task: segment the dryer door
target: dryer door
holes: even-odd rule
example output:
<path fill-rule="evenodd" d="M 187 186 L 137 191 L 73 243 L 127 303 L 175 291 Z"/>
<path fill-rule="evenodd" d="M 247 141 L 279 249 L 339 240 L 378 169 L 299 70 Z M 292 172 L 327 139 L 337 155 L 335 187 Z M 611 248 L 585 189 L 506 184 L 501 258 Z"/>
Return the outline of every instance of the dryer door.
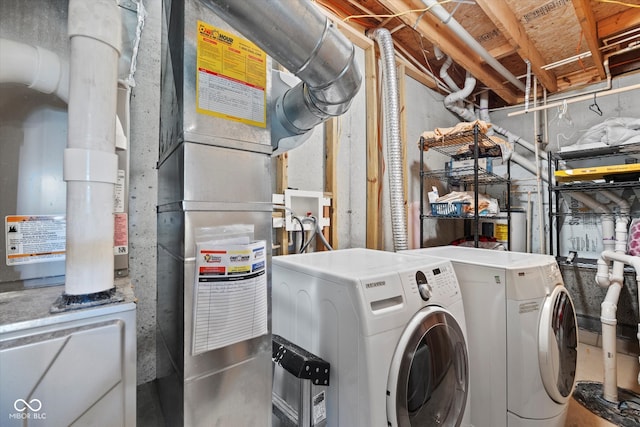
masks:
<path fill-rule="evenodd" d="M 555 287 L 550 296 L 545 299 L 541 312 L 539 328 L 539 357 L 540 373 L 546 391 L 553 400 L 559 403 L 565 403 L 571 395 L 575 382 L 577 355 L 577 323 L 573 303 L 565 287 L 560 285 Z"/>
<path fill-rule="evenodd" d="M 458 426 L 464 414 L 468 391 L 468 357 L 463 333 L 457 321 L 447 310 L 434 306 L 424 308 L 414 315 L 403 332 L 391 362 L 387 387 L 387 416 L 390 427 L 429 426 Z"/>

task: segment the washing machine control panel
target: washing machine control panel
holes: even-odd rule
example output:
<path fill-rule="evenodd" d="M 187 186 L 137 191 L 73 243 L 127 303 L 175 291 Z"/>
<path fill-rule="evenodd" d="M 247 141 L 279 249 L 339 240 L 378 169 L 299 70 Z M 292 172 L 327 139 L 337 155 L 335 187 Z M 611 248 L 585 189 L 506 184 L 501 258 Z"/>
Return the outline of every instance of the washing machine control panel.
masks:
<path fill-rule="evenodd" d="M 434 296 L 441 298 L 453 297 L 459 294 L 459 287 L 456 275 L 451 264 L 436 265 L 420 270 L 415 273 L 415 279 L 419 295 L 424 301 L 428 301 Z"/>

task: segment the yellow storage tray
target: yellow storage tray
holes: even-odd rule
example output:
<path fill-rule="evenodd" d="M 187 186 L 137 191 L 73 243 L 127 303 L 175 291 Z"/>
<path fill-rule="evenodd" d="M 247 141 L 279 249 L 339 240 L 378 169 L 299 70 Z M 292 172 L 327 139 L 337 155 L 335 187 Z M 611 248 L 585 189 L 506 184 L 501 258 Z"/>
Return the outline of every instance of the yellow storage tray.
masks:
<path fill-rule="evenodd" d="M 626 164 L 591 167 L 562 170 L 555 171 L 555 176 L 558 181 L 566 182 L 567 181 L 579 181 L 603 179 L 608 176 L 613 175 L 640 172 L 640 163 L 636 163 L 632 164 Z"/>

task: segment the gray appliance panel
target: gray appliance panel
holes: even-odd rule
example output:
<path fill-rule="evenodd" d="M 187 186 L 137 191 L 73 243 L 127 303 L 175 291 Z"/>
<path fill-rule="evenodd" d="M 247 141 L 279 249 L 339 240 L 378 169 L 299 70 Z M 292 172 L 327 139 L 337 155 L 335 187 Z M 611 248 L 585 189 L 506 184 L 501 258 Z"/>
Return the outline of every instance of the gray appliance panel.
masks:
<path fill-rule="evenodd" d="M 25 411 L 29 425 L 44 422 L 48 425 L 70 425 L 75 422 L 79 425 L 112 426 L 136 426 L 136 305 L 129 302 L 87 309 L 41 318 L 35 318 L 14 324 L 4 324 L 0 334 L 0 416 L 6 426 L 23 426 L 25 421 L 15 408 L 23 409 L 21 398 L 34 409 Z M 49 297 L 62 291 L 56 287 L 43 290 L 32 290 L 10 293 L 9 300 L 19 300 L 26 293 L 37 291 Z M 38 297 L 33 299 L 37 305 L 50 305 L 52 300 Z M 65 390 L 61 394 L 61 383 Z"/>
<path fill-rule="evenodd" d="M 270 117 L 267 113 L 266 129 L 259 127 L 198 113 L 196 109 L 196 60 L 197 26 L 198 20 L 226 31 L 241 35 L 218 17 L 198 0 L 165 2 L 168 23 L 165 29 L 167 36 L 163 37 L 161 79 L 162 85 L 160 158 L 161 162 L 183 141 L 194 141 L 205 144 L 218 145 L 245 150 L 267 153 L 271 152 Z M 266 93 L 271 94 L 271 61 L 268 57 L 267 65 L 267 82 Z M 267 104 L 271 102 L 267 94 Z"/>
<path fill-rule="evenodd" d="M 160 166 L 158 172 L 159 185 L 158 202 L 160 206 L 185 200 L 190 201 L 215 201 L 228 203 L 271 202 L 271 159 L 268 155 L 252 152 L 194 143 L 182 143 Z"/>

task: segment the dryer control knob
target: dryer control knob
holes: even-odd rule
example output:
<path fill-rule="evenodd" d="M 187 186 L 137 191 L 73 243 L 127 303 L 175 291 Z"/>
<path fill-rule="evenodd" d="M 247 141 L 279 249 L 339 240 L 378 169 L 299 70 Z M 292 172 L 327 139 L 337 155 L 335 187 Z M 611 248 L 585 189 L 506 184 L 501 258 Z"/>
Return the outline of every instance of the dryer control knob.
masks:
<path fill-rule="evenodd" d="M 421 297 L 423 300 L 427 301 L 431 298 L 432 294 L 432 291 L 430 286 L 426 283 L 422 283 L 418 285 L 418 289 Z"/>

